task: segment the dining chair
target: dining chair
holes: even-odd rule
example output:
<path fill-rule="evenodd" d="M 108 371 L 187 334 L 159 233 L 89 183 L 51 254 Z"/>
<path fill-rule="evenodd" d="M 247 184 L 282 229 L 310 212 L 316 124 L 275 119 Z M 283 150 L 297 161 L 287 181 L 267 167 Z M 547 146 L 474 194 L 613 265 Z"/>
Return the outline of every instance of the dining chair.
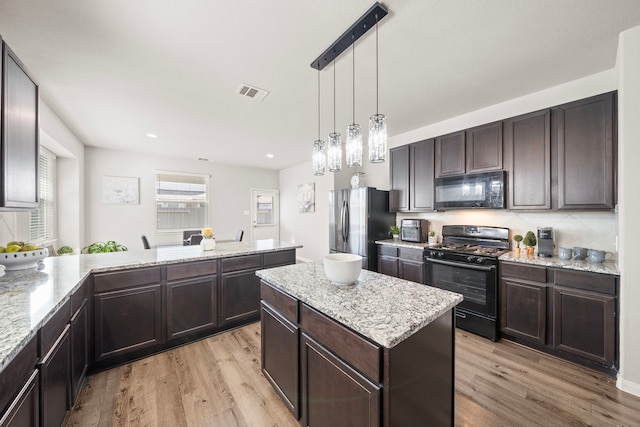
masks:
<path fill-rule="evenodd" d="M 141 235 L 141 237 L 144 249 L 150 249 L 150 246 L 147 237 L 145 235 Z"/>
<path fill-rule="evenodd" d="M 183 233 L 183 246 L 187 246 L 199 244 L 202 239 L 201 232 L 200 230 L 184 230 Z"/>
<path fill-rule="evenodd" d="M 236 234 L 235 241 L 240 242 L 242 241 L 244 232 L 242 229 L 238 229 L 237 233 Z"/>

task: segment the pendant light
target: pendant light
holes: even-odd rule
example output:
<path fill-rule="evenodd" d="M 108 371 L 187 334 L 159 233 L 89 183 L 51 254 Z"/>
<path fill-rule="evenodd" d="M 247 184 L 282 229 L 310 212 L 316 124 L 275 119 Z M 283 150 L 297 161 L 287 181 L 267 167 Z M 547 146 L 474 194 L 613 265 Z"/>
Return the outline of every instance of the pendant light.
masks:
<path fill-rule="evenodd" d="M 346 151 L 346 161 L 348 167 L 356 167 L 362 165 L 362 137 L 360 127 L 361 126 L 355 123 L 355 35 L 353 35 L 352 54 L 353 59 L 352 74 L 352 96 L 353 118 L 353 122 L 347 128 L 345 149 Z"/>
<path fill-rule="evenodd" d="M 336 84 L 335 71 L 336 65 L 334 59 L 333 69 L 334 67 L 334 89 L 333 93 L 334 97 L 334 131 L 329 134 L 329 138 L 327 154 L 327 159 L 330 172 L 340 172 L 342 165 L 342 146 L 341 135 L 336 132 L 335 120 L 336 116 Z"/>
<path fill-rule="evenodd" d="M 376 13 L 376 23 L 375 27 L 376 31 L 376 113 L 370 117 L 369 124 L 369 159 L 371 163 L 378 163 L 386 161 L 387 143 L 387 139 L 386 116 L 379 114 L 378 105 L 378 33 L 378 16 Z"/>
<path fill-rule="evenodd" d="M 325 174 L 326 164 L 326 151 L 325 142 L 320 139 L 320 72 L 318 69 L 318 138 L 313 142 L 312 164 L 314 175 L 321 176 Z"/>

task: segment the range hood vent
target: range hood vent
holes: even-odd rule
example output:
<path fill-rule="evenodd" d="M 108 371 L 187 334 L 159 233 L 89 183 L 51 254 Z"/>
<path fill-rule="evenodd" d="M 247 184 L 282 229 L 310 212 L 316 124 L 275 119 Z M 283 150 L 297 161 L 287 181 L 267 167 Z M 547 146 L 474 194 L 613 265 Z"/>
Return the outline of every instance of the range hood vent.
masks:
<path fill-rule="evenodd" d="M 236 92 L 237 94 L 261 101 L 270 93 L 265 90 L 243 83 L 239 87 Z"/>

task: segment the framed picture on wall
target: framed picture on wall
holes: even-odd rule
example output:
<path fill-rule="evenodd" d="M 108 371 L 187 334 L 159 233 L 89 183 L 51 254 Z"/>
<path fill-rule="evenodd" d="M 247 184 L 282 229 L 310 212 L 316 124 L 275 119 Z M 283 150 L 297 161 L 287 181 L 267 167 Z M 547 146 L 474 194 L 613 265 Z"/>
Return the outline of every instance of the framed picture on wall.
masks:
<path fill-rule="evenodd" d="M 134 177 L 103 176 L 102 187 L 102 204 L 139 204 L 139 179 Z"/>
<path fill-rule="evenodd" d="M 305 184 L 299 185 L 298 190 L 297 203 L 299 212 L 315 212 L 315 183 Z"/>

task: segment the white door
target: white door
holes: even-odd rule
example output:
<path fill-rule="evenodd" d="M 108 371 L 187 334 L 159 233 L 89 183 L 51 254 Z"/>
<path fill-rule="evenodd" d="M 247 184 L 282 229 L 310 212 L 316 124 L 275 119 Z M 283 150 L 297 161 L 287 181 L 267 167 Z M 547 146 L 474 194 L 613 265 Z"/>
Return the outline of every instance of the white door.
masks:
<path fill-rule="evenodd" d="M 259 190 L 253 189 L 251 192 L 252 203 L 251 201 L 252 227 L 252 240 L 271 239 L 279 240 L 279 192 L 276 190 Z"/>

